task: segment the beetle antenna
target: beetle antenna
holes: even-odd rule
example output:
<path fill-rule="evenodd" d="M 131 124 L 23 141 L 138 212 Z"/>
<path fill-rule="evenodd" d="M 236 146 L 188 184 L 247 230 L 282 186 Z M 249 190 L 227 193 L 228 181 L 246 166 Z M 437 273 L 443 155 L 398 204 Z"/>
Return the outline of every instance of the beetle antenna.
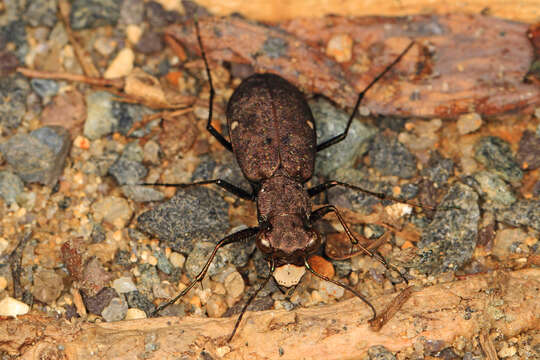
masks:
<path fill-rule="evenodd" d="M 248 300 L 244 305 L 237 320 L 236 321 L 233 331 L 228 339 L 228 342 L 230 342 L 234 336 L 245 313 L 248 307 L 258 294 L 266 285 L 271 277 L 274 271 L 274 261 L 272 260 L 271 268 L 269 274 L 264 280 L 263 282 L 255 292 L 250 296 Z"/>
<path fill-rule="evenodd" d="M 319 273 L 318 273 L 313 269 L 312 269 L 307 260 L 305 257 L 304 262 L 306 269 L 316 276 L 326 281 L 330 282 L 343 288 L 351 292 L 352 293 L 370 307 L 373 313 L 373 317 L 369 320 L 371 321 L 375 319 L 377 314 L 375 309 L 373 305 L 363 296 L 357 291 L 348 285 L 335 280 L 329 278 Z"/>

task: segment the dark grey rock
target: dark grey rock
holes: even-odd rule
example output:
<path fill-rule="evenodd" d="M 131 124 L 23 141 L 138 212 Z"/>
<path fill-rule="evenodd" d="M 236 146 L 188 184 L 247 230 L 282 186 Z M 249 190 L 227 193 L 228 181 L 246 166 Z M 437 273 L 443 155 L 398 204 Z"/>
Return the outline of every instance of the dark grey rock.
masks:
<path fill-rule="evenodd" d="M 16 202 L 17 195 L 19 195 L 24 189 L 24 185 L 21 179 L 16 175 L 8 171 L 0 171 L 0 196 L 4 199 L 6 203 L 10 204 Z"/>
<path fill-rule="evenodd" d="M 167 202 L 157 206 L 153 209 L 142 214 L 138 218 L 138 228 L 158 238 L 173 250 L 186 254 L 192 251 L 195 243 L 202 241 L 209 241 L 216 242 L 224 237 L 226 231 L 229 226 L 228 217 L 228 205 L 218 193 L 211 189 L 200 187 L 194 187 L 177 191 L 176 195 Z"/>
<path fill-rule="evenodd" d="M 144 9 L 144 0 L 123 0 L 120 15 L 120 22 L 126 25 L 135 24 L 139 24 L 143 21 Z"/>
<path fill-rule="evenodd" d="M 476 245 L 480 215 L 478 204 L 478 195 L 469 187 L 460 183 L 456 183 L 451 187 L 438 208 L 432 221 L 424 231 L 418 246 L 419 262 L 418 266 L 421 271 L 430 274 L 435 274 L 447 271 L 453 271 L 459 268 L 468 261 L 471 257 Z"/>
<path fill-rule="evenodd" d="M 160 284 L 160 279 L 156 267 L 149 264 L 139 264 L 139 271 L 141 275 L 138 277 L 137 287 L 141 294 L 147 297 L 153 297 L 153 289 L 155 284 Z"/>
<path fill-rule="evenodd" d="M 431 156 L 426 167 L 422 170 L 421 175 L 427 178 L 439 187 L 446 183 L 450 177 L 452 177 L 454 173 L 454 164 L 452 160 L 448 158 L 444 158 L 438 151 L 434 151 Z"/>
<path fill-rule="evenodd" d="M 128 304 L 130 308 L 137 308 L 144 311 L 147 316 L 151 316 L 152 312 L 156 309 L 152 302 L 138 291 L 133 291 L 124 294 L 126 298 Z"/>
<path fill-rule="evenodd" d="M 29 26 L 35 27 L 39 26 L 52 27 L 54 26 L 57 20 L 57 12 L 58 0 L 33 0 L 28 3 L 28 5 L 24 14 L 24 19 Z"/>
<path fill-rule="evenodd" d="M 373 205 L 380 202 L 379 198 L 368 194 L 364 192 L 351 189 L 340 186 L 336 186 L 327 191 L 328 198 L 328 202 L 339 207 L 344 207 L 353 210 L 362 214 L 371 214 Z M 384 182 L 373 182 L 367 179 L 364 171 L 353 169 L 340 169 L 335 174 L 335 180 L 350 184 L 372 192 L 390 195 L 392 194 L 392 188 L 391 184 Z"/>
<path fill-rule="evenodd" d="M 342 278 L 346 277 L 351 273 L 352 269 L 351 263 L 349 259 L 341 261 L 335 260 L 331 260 L 332 265 L 333 264 L 335 271 L 336 275 L 338 278 Z"/>
<path fill-rule="evenodd" d="M 167 12 L 159 2 L 151 1 L 145 4 L 145 12 L 146 18 L 151 26 L 151 27 L 156 28 L 163 27 L 168 25 Z"/>
<path fill-rule="evenodd" d="M 531 170 L 535 169 L 540 168 L 540 136 L 531 131 L 526 130 L 520 140 L 519 147 L 516 158 L 521 167 L 525 168 L 524 164 L 526 164 L 526 170 Z"/>
<path fill-rule="evenodd" d="M 158 251 L 160 252 L 155 252 L 154 255 L 157 259 L 158 260 L 157 264 L 157 268 L 161 271 L 166 274 L 171 274 L 173 270 L 173 266 L 165 255 L 163 251 Z"/>
<path fill-rule="evenodd" d="M 368 349 L 368 354 L 369 360 L 396 360 L 396 358 L 388 349 L 381 345 L 375 345 L 377 346 L 373 346 Z"/>
<path fill-rule="evenodd" d="M 124 185 L 121 189 L 124 195 L 128 198 L 132 200 L 137 202 L 141 202 L 162 201 L 164 198 L 164 194 L 161 192 L 151 187 L 142 185 Z"/>
<path fill-rule="evenodd" d="M 140 183 L 145 176 L 146 176 L 148 171 L 145 166 L 140 163 L 140 162 L 129 160 L 122 156 L 120 156 L 114 164 L 109 168 L 108 173 L 114 177 L 117 182 L 121 185 L 131 185 L 135 184 Z"/>
<path fill-rule="evenodd" d="M 196 243 L 193 249 L 187 257 L 185 264 L 185 269 L 186 273 L 190 279 L 194 279 L 200 272 L 209 258 L 216 244 L 210 242 L 202 241 Z M 206 276 L 213 276 L 217 274 L 227 266 L 235 255 L 226 247 L 224 247 L 219 250 L 211 263 Z"/>
<path fill-rule="evenodd" d="M 112 299 L 106 307 L 102 310 L 101 315 L 107 322 L 119 321 L 124 319 L 127 313 L 128 307 L 127 303 L 121 298 L 117 297 Z"/>
<path fill-rule="evenodd" d="M 151 30 L 146 30 L 141 37 L 135 46 L 136 50 L 144 54 L 150 54 L 160 52 L 164 47 L 162 34 Z"/>
<path fill-rule="evenodd" d="M 503 179 L 510 182 L 515 182 L 521 180 L 523 176 L 523 173 L 514 159 L 510 146 L 507 142 L 498 137 L 492 136 L 482 137 L 477 143 L 475 150 L 475 156 L 476 160 L 483 164 L 486 168 L 496 173 Z"/>
<path fill-rule="evenodd" d="M 70 18 L 71 25 L 73 29 L 77 30 L 89 28 L 94 28 L 109 25 L 115 25 L 120 15 L 120 11 L 122 0 L 74 0 L 72 3 Z"/>
<path fill-rule="evenodd" d="M 511 187 L 496 174 L 488 171 L 480 171 L 463 180 L 466 184 L 474 188 L 480 195 L 484 201 L 482 207 L 487 209 L 492 208 L 508 207 L 516 201 L 516 198 L 513 193 Z"/>
<path fill-rule="evenodd" d="M 56 95 L 59 89 L 58 82 L 53 80 L 43 79 L 32 79 L 30 83 L 33 89 L 42 99 L 50 97 Z"/>
<path fill-rule="evenodd" d="M 108 287 L 104 287 L 100 292 L 93 296 L 86 296 L 83 291 L 83 301 L 86 307 L 87 311 L 93 314 L 100 315 L 105 307 L 110 303 L 112 299 L 119 296 L 114 289 Z"/>
<path fill-rule="evenodd" d="M 328 177 L 336 170 L 340 168 L 352 166 L 356 158 L 366 152 L 368 147 L 368 141 L 375 133 L 375 129 L 362 123 L 358 119 L 354 119 L 349 130 L 347 137 L 339 143 L 317 153 L 315 164 L 315 173 L 324 177 Z M 317 134 L 317 143 L 319 144 L 331 138 L 340 134 L 344 131 L 350 115 L 338 109 L 329 102 L 323 98 L 319 98 L 309 102 L 315 121 L 315 126 Z"/>
<path fill-rule="evenodd" d="M 14 53 L 7 51 L 0 51 L 0 76 L 4 77 L 15 73 L 16 69 L 19 65 L 19 61 L 15 55 Z"/>
<path fill-rule="evenodd" d="M 23 77 L 19 75 L 12 75 L 0 78 L 0 124 L 5 127 L 14 128 L 18 127 L 22 119 L 26 112 L 26 100 L 30 92 L 30 87 L 28 81 Z"/>
<path fill-rule="evenodd" d="M 94 140 L 111 133 L 115 130 L 118 124 L 118 120 L 114 116 L 112 112 L 113 95 L 107 92 L 101 91 L 90 93 L 86 96 L 87 114 L 83 132 L 85 136 L 92 140 Z"/>
<path fill-rule="evenodd" d="M 540 200 L 519 200 L 510 207 L 496 213 L 496 220 L 512 226 L 528 226 L 540 231 Z"/>
<path fill-rule="evenodd" d="M 18 175 L 27 183 L 36 182 L 51 186 L 55 184 L 63 170 L 65 164 L 65 160 L 70 148 L 70 136 L 68 131 L 64 128 L 60 126 L 46 126 L 26 134 L 18 134 L 14 136 L 6 143 L 0 145 L 0 149 L 7 161 Z"/>
<path fill-rule="evenodd" d="M 370 162 L 372 167 L 378 170 L 381 174 L 397 176 L 403 178 L 410 178 L 416 175 L 416 157 L 402 144 L 395 137 L 378 133 L 373 139 L 369 153 Z"/>
<path fill-rule="evenodd" d="M 5 34 L 5 42 L 14 44 L 14 52 L 16 56 L 20 63 L 24 63 L 24 57 L 28 54 L 29 48 L 26 38 L 27 37 L 25 23 L 18 16 L 18 19 L 9 23 L 6 26 L 0 27 L 0 33 Z"/>
<path fill-rule="evenodd" d="M 144 116 L 153 113 L 153 111 L 143 106 L 135 104 L 131 104 L 119 102 L 112 102 L 111 111 L 112 116 L 115 118 L 115 125 L 113 130 L 125 135 L 130 131 L 134 123 L 139 122 L 143 119 Z"/>

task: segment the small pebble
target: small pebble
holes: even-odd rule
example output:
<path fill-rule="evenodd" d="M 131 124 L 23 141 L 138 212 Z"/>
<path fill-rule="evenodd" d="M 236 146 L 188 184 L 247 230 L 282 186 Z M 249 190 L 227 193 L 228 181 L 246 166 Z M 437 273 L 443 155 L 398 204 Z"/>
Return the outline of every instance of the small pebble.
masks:
<path fill-rule="evenodd" d="M 108 322 L 119 321 L 125 318 L 128 308 L 128 304 L 122 299 L 117 297 L 112 299 L 111 299 L 110 303 L 102 310 L 101 316 Z"/>
<path fill-rule="evenodd" d="M 84 135 L 91 140 L 94 140 L 106 135 L 111 134 L 118 124 L 118 120 L 112 115 L 112 101 L 113 95 L 107 92 L 101 91 L 91 92 L 86 96 L 86 101 L 87 111 L 86 120 L 84 124 Z"/>
<path fill-rule="evenodd" d="M 63 281 L 62 277 L 53 270 L 43 269 L 39 269 L 34 275 L 34 279 L 32 288 L 31 292 L 34 297 L 41 302 L 51 305 L 61 294 L 64 288 Z"/>
<path fill-rule="evenodd" d="M 337 299 L 341 298 L 344 294 L 346 290 L 342 287 L 330 282 L 322 280 L 319 286 L 319 291 L 333 297 Z"/>
<path fill-rule="evenodd" d="M 466 134 L 471 133 L 479 129 L 482 125 L 482 119 L 480 114 L 476 113 L 469 113 L 460 116 L 457 121 L 457 125 L 458 131 L 462 136 Z"/>
<path fill-rule="evenodd" d="M 501 259 L 505 259 L 514 254 L 523 254 L 527 249 L 526 243 L 528 242 L 529 235 L 519 228 L 514 228 L 510 229 L 503 229 L 498 231 L 495 237 L 493 246 L 492 251 L 493 254 Z"/>
<path fill-rule="evenodd" d="M 243 279 L 241 275 L 236 271 L 228 275 L 225 279 L 224 285 L 227 291 L 228 295 L 234 298 L 241 296 L 244 292 L 245 288 L 245 284 Z"/>
<path fill-rule="evenodd" d="M 0 316 L 11 316 L 15 317 L 18 315 L 23 315 L 29 312 L 30 308 L 28 305 L 22 302 L 11 297 L 8 296 L 0 301 Z"/>
<path fill-rule="evenodd" d="M 125 185 L 121 188 L 124 195 L 128 198 L 134 201 L 139 202 L 162 201 L 165 197 L 163 193 L 151 187 L 140 185 Z"/>
<path fill-rule="evenodd" d="M 142 319 L 147 318 L 146 313 L 142 310 L 135 308 L 129 308 L 126 313 L 124 320 L 131 320 Z"/>
<path fill-rule="evenodd" d="M 116 48 L 117 44 L 117 43 L 114 39 L 105 37 L 99 37 L 94 43 L 94 48 L 102 55 L 106 57 L 107 57 L 113 53 Z"/>
<path fill-rule="evenodd" d="M 131 24 L 126 27 L 126 36 L 130 43 L 133 44 L 137 44 L 140 39 L 142 34 L 142 30 L 140 26 L 135 24 Z"/>
<path fill-rule="evenodd" d="M 7 280 L 4 276 L 0 276 L 0 291 L 3 291 L 7 286 Z"/>
<path fill-rule="evenodd" d="M 105 197 L 99 200 L 92 205 L 93 216 L 96 221 L 105 221 L 113 225 L 118 229 L 121 229 L 125 227 L 131 219 L 133 212 L 129 203 L 126 199 L 113 196 Z"/>
<path fill-rule="evenodd" d="M 179 253 L 175 252 L 171 252 L 169 259 L 170 263 L 175 267 L 179 268 L 183 268 L 185 261 L 185 256 Z"/>
<path fill-rule="evenodd" d="M 6 143 L 0 144 L 0 150 L 7 161 L 13 168 L 19 177 L 26 182 L 37 182 L 49 186 L 55 185 L 64 168 L 66 159 L 71 145 L 70 136 L 67 130 L 60 126 L 45 126 L 26 134 L 17 134 L 11 137 Z"/>
<path fill-rule="evenodd" d="M 313 268 L 314 271 L 320 274 L 329 278 L 331 278 L 334 276 L 335 272 L 334 268 L 331 262 L 328 261 L 322 257 L 317 255 L 312 255 L 308 260 L 309 265 Z"/>
<path fill-rule="evenodd" d="M 99 27 L 107 25 L 115 25 L 120 15 L 120 9 L 122 1 L 114 0 L 74 0 L 71 7 L 70 20 L 72 28 L 76 30 Z"/>
<path fill-rule="evenodd" d="M 16 175 L 8 171 L 0 171 L 0 198 L 1 196 L 8 205 L 15 202 L 18 196 L 24 189 L 24 184 L 20 178 Z"/>
<path fill-rule="evenodd" d="M 116 291 L 116 292 L 120 294 L 138 290 L 137 289 L 137 288 L 130 277 L 122 277 L 113 281 L 112 286 Z"/>
<path fill-rule="evenodd" d="M 334 58 L 338 62 L 346 62 L 351 60 L 352 56 L 352 49 L 353 41 L 349 35 L 345 34 L 336 34 L 328 41 L 326 49 L 326 54 Z"/>
<path fill-rule="evenodd" d="M 206 304 L 206 308 L 208 316 L 214 318 L 220 317 L 225 313 L 228 308 L 223 296 L 219 295 L 212 295 L 208 300 Z"/>
<path fill-rule="evenodd" d="M 118 78 L 126 76 L 130 73 L 133 67 L 135 56 L 133 52 L 130 48 L 122 48 L 116 56 L 109 65 L 107 69 L 104 74 L 104 77 L 108 79 Z"/>

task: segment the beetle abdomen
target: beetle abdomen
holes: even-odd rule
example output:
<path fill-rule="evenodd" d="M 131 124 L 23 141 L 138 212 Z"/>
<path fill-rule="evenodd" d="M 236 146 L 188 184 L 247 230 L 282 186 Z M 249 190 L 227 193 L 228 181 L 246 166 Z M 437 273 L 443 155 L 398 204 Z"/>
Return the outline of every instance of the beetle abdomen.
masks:
<path fill-rule="evenodd" d="M 300 91 L 286 80 L 274 74 L 256 74 L 244 80 L 232 95 L 227 108 L 227 116 L 231 143 L 244 174 L 250 181 L 257 182 L 272 176 L 278 168 L 282 167 L 286 174 L 297 181 L 303 182 L 309 179 L 313 174 L 316 139 L 314 120 L 308 105 Z"/>

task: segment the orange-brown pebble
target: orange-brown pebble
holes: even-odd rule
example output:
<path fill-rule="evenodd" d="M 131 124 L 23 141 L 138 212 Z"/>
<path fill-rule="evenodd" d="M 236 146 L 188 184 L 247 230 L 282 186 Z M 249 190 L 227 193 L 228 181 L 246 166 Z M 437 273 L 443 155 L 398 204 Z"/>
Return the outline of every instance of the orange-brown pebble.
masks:
<path fill-rule="evenodd" d="M 314 271 L 326 277 L 331 278 L 334 276 L 335 272 L 333 265 L 327 260 L 322 257 L 317 255 L 312 255 L 308 260 L 309 265 L 311 266 Z"/>
<path fill-rule="evenodd" d="M 178 85 L 179 78 L 183 76 L 183 72 L 179 71 L 170 71 L 166 76 L 167 81 L 171 84 L 175 86 L 179 86 Z"/>
<path fill-rule="evenodd" d="M 90 145 L 90 141 L 86 138 L 80 135 L 76 137 L 74 141 L 74 145 L 79 148 L 82 149 L 86 150 L 89 149 Z"/>
<path fill-rule="evenodd" d="M 408 241 L 405 241 L 401 248 L 403 250 L 414 247 L 414 246 L 411 241 L 406 240 Z"/>

